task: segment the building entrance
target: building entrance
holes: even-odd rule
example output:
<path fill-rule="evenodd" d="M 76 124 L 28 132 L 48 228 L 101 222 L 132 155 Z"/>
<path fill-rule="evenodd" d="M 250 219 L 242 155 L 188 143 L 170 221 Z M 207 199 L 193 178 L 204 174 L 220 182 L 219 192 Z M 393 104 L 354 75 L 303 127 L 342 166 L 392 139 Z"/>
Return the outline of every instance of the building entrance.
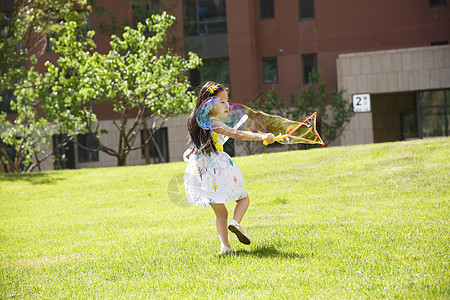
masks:
<path fill-rule="evenodd" d="M 415 115 L 416 109 L 416 101 L 414 92 L 406 92 L 402 93 L 378 94 L 371 95 L 372 118 L 373 126 L 373 134 L 375 143 L 399 141 L 404 139 L 403 134 L 404 130 L 403 125 L 404 117 L 410 114 Z"/>
<path fill-rule="evenodd" d="M 450 89 L 438 90 L 384 94 L 378 94 L 372 95 L 372 105 L 374 142 L 385 142 L 405 140 L 421 138 L 449 136 L 450 108 Z"/>

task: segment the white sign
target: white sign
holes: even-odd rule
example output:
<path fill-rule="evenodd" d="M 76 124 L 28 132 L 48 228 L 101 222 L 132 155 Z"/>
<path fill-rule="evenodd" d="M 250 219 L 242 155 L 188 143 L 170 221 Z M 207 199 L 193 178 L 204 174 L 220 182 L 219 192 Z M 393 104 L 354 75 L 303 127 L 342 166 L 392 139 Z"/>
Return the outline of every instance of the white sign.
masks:
<path fill-rule="evenodd" d="M 354 112 L 369 112 L 371 111 L 370 94 L 355 94 L 351 97 L 353 97 L 353 102 Z"/>

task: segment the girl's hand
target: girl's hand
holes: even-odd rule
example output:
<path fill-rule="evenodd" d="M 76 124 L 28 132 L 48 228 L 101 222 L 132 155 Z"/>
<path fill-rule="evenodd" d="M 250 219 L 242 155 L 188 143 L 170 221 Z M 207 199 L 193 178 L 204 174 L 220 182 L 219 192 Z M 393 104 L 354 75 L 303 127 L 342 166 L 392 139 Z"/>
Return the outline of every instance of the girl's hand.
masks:
<path fill-rule="evenodd" d="M 276 139 L 274 135 L 271 133 L 266 133 L 268 134 L 263 134 L 263 138 L 262 139 L 265 145 L 274 143 Z"/>

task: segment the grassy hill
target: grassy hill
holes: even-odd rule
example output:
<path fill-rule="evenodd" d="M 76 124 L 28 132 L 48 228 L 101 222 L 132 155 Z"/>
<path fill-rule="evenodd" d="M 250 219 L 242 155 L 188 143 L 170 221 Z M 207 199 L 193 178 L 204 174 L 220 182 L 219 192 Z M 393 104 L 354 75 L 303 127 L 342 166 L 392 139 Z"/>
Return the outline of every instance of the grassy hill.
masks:
<path fill-rule="evenodd" d="M 345 298 L 450 298 L 450 138 L 442 138 L 393 143 L 330 148 L 243 157 L 233 159 L 244 173 L 251 204 L 242 224 L 252 238 L 251 246 L 241 245 L 233 235 L 229 237 L 236 254 L 218 257 L 219 243 L 214 224 L 215 219 L 211 209 L 184 206 L 170 200 L 167 194 L 167 183 L 182 176 L 186 163 L 173 163 L 147 166 L 57 171 L 18 175 L 0 175 L 0 299 L 36 298 L 40 299 L 67 298 L 109 299 L 170 298 L 248 298 L 252 299 Z"/>

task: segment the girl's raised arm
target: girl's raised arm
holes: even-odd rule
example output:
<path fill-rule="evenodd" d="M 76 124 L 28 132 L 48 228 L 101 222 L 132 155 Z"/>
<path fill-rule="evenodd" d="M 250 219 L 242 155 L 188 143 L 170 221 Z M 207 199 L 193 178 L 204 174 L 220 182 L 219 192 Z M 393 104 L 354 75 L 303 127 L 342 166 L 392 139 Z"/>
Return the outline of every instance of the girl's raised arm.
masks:
<path fill-rule="evenodd" d="M 248 131 L 243 131 L 234 129 L 228 126 L 217 118 L 212 118 L 211 122 L 212 124 L 212 129 L 215 133 L 225 135 L 231 138 L 239 140 L 261 141 L 265 141 L 270 144 L 275 141 L 275 136 L 270 133 L 255 133 Z"/>

